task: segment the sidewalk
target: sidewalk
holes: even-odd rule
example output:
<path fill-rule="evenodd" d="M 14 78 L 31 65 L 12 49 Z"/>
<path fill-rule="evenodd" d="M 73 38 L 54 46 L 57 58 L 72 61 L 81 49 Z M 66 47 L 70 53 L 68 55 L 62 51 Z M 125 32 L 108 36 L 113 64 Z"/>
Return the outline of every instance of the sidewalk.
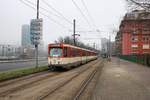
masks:
<path fill-rule="evenodd" d="M 100 76 L 95 90 L 93 94 L 92 100 L 150 100 L 150 68 L 130 62 L 122 60 L 119 61 L 117 58 L 112 58 L 112 62 L 110 62 L 106 63 L 102 71 L 102 72 L 101 76 Z"/>

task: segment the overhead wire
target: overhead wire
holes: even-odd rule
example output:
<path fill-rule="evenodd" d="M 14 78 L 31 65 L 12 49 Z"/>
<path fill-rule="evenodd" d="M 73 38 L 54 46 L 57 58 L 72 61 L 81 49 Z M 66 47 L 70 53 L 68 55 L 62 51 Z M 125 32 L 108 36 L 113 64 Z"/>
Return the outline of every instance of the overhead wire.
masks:
<path fill-rule="evenodd" d="M 70 24 L 74 24 L 72 22 L 68 20 L 65 16 L 54 8 L 54 7 L 44 0 L 41 1 L 51 9 L 54 11 L 66 21 Z"/>
<path fill-rule="evenodd" d="M 73 21 L 72 23 L 69 19 L 68 21 L 68 18 L 67 18 L 61 13 L 57 10 L 50 4 L 44 0 L 40 0 L 51 9 L 56 12 L 59 16 L 60 17 L 62 18 L 67 22 L 72 25 L 73 25 Z M 75 26 L 79 26 L 77 27 L 82 28 L 78 25 Z"/>
<path fill-rule="evenodd" d="M 35 6 L 36 6 L 36 4 L 28 0 L 20 0 L 20 1 L 34 10 L 36 10 L 36 8 L 32 7 Z M 39 12 L 44 16 L 47 17 L 47 18 L 55 23 L 60 25 L 61 27 L 69 29 L 67 27 L 55 20 L 49 16 L 43 13 L 44 12 Z M 50 5 L 46 2 L 43 0 L 43 4 L 44 2 L 47 3 L 47 7 L 49 5 L 49 7 L 52 7 L 50 8 L 56 11 L 57 11 L 57 14 L 60 13 L 58 14 L 62 16 L 63 17 L 65 18 L 63 19 L 68 19 L 63 16 L 63 15 Z M 61 17 L 59 16 L 42 7 L 40 6 L 41 9 L 51 14 L 52 14 L 57 17 Z M 69 23 L 72 24 L 69 20 L 65 20 Z M 28 2 L 29 4 L 25 3 Z M 30 3 L 31 5 L 29 5 Z M 33 6 L 31 6 L 32 4 Z M 25 2 L 25 1 L 26 1 L 27 2 Z M 80 8 L 79 7 L 79 9 L 80 9 Z M 81 10 L 81 12 L 82 12 L 82 11 Z"/>
<path fill-rule="evenodd" d="M 96 27 L 95 23 L 92 16 L 91 15 L 84 1 L 85 0 L 81 0 L 82 3 L 90 19 L 95 27 Z"/>
<path fill-rule="evenodd" d="M 47 17 L 49 20 L 64 28 L 67 28 L 68 29 L 68 28 L 52 18 L 51 17 L 45 14 L 43 12 L 40 11 L 40 14 L 42 14 L 44 16 Z M 27 3 L 25 1 L 28 1 L 26 0 L 24 1 L 24 0 L 18 0 L 21 2 L 25 5 L 31 8 L 31 9 L 36 10 L 37 9 L 32 6 L 31 5 L 34 5 L 35 6 L 35 4 L 34 3 L 31 3 L 29 4 L 29 2 Z M 32 4 L 30 5 L 30 4 Z"/>
<path fill-rule="evenodd" d="M 51 9 L 54 11 L 65 20 L 70 24 L 73 25 L 73 21 L 72 23 L 70 20 L 67 20 L 69 19 L 65 17 L 62 13 L 57 10 L 50 4 L 46 1 L 44 0 L 41 1 Z M 81 29 L 82 29 L 80 26 L 80 25 L 75 24 L 77 25 L 75 26 Z M 73 30 L 72 29 L 72 31 L 73 31 Z"/>
<path fill-rule="evenodd" d="M 90 27 L 91 27 L 91 25 L 87 18 L 80 8 L 74 0 L 72 0 L 73 3 L 78 10 L 81 14 L 82 16 Z"/>
<path fill-rule="evenodd" d="M 101 37 L 85 37 L 81 39 L 85 39 L 86 40 L 87 39 L 92 40 L 101 39 Z"/>
<path fill-rule="evenodd" d="M 62 18 L 56 14 L 55 14 L 52 12 L 40 6 L 40 8 L 50 14 L 59 18 Z M 35 6 L 36 6 L 36 4 L 28 0 L 24 0 L 27 2 Z"/>

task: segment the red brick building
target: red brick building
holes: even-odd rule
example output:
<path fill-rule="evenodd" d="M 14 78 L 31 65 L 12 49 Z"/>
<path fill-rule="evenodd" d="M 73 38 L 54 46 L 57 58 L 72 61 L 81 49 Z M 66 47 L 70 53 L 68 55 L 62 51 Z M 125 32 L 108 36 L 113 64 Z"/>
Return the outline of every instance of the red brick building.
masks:
<path fill-rule="evenodd" d="M 119 54 L 124 55 L 141 54 L 150 54 L 150 12 L 148 12 L 141 10 L 142 11 L 137 10 L 126 14 L 120 25 L 120 28 L 115 39 L 116 41 L 116 52 Z"/>

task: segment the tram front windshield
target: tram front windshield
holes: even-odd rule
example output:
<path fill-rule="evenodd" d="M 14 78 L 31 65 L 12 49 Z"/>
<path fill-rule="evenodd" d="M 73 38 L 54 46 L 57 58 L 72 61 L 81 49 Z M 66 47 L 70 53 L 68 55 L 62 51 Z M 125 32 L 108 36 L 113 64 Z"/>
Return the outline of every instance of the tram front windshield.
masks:
<path fill-rule="evenodd" d="M 51 48 L 50 51 L 50 56 L 53 57 L 58 57 L 62 56 L 62 48 Z"/>

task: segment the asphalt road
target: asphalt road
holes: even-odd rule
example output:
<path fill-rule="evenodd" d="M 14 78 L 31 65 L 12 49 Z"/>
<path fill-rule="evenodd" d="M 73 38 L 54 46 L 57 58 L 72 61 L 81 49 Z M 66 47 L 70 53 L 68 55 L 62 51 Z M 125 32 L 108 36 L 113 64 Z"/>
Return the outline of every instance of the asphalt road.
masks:
<path fill-rule="evenodd" d="M 36 62 L 34 61 L 29 61 L 27 62 L 20 62 L 6 63 L 0 63 L 0 72 L 4 71 L 13 70 L 19 68 L 24 68 L 31 67 L 35 66 Z M 48 65 L 48 64 L 47 60 L 41 60 L 43 61 L 39 61 L 39 65 Z"/>

